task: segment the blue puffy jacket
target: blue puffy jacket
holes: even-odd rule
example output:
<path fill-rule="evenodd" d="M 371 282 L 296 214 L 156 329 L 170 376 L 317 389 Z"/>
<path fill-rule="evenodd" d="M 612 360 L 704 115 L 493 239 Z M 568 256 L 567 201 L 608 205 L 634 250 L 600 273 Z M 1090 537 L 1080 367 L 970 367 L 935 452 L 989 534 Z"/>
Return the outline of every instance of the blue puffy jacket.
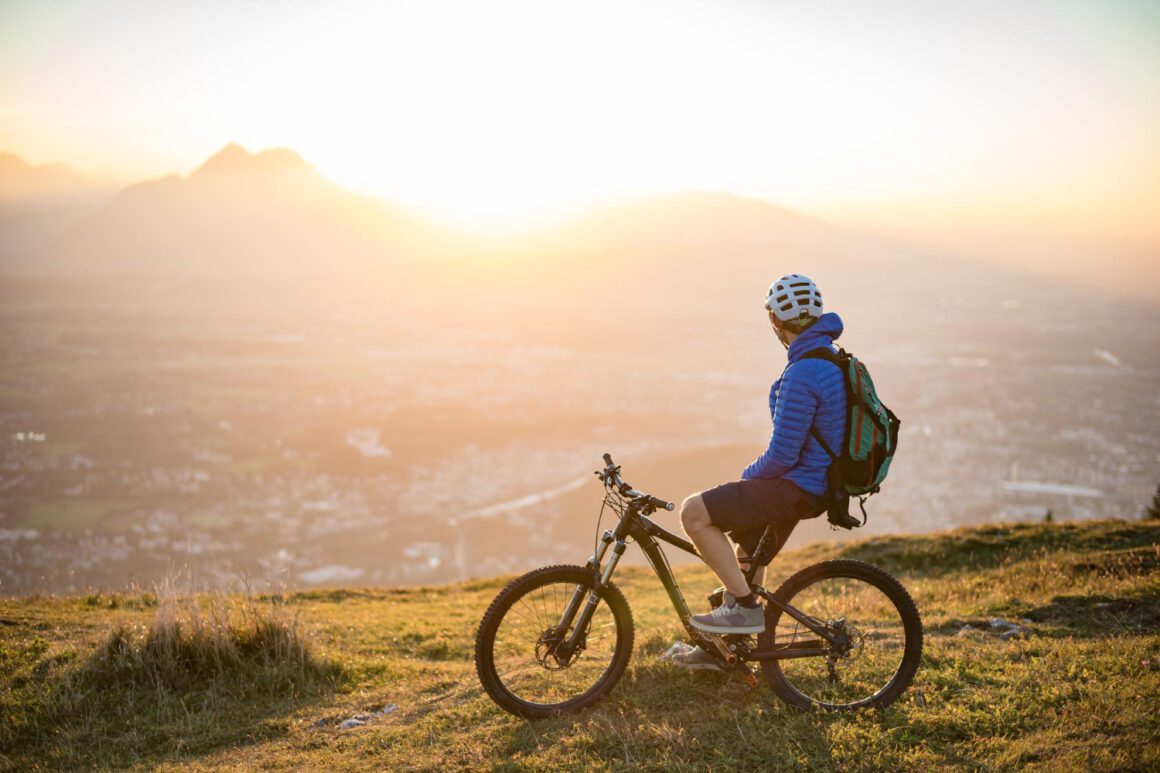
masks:
<path fill-rule="evenodd" d="M 833 341 L 843 332 L 843 323 L 836 313 L 824 313 L 818 321 L 795 339 L 788 348 L 788 363 L 780 378 L 772 384 L 769 399 L 773 430 L 768 449 L 742 472 L 742 479 L 783 478 L 816 495 L 823 496 L 827 488 L 826 472 L 831 462 L 830 457 L 809 431 L 812 424 L 816 427 L 831 449 L 838 450 L 844 441 L 846 414 L 846 394 L 843 374 L 833 363 L 817 358 L 801 359 L 806 352 L 823 347 L 833 348 Z"/>

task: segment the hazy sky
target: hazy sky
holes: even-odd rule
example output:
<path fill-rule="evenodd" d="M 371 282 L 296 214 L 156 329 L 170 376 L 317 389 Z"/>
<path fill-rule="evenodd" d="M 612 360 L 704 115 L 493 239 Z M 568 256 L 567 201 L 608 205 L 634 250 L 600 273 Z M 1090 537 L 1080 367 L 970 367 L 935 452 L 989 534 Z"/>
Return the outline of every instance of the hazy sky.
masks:
<path fill-rule="evenodd" d="M 130 177 L 191 169 L 229 140 L 251 148 L 290 145 L 335 181 L 459 217 L 508 221 L 557 213 L 577 204 L 644 191 L 718 189 L 775 201 L 816 214 L 884 224 L 1058 232 L 1089 238 L 1155 237 L 1160 216 L 1160 3 L 1095 0 L 1087 2 L 798 2 L 718 0 L 649 2 L 445 1 L 391 2 L 248 0 L 73 2 L 0 0 L 0 146 L 36 162 L 60 161 Z"/>

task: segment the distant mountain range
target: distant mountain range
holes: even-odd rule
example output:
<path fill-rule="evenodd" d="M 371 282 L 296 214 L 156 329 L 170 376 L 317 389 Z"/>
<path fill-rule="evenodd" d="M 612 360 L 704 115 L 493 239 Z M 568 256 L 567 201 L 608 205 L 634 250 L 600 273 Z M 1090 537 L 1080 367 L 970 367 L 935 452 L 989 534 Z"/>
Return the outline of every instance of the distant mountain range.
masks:
<path fill-rule="evenodd" d="M 32 165 L 16 155 L 8 152 L 0 152 L 0 202 L 7 202 L 19 198 L 45 198 L 57 196 L 70 196 L 89 191 L 113 189 L 113 183 L 102 177 L 81 173 L 63 164 Z"/>
<path fill-rule="evenodd" d="M 514 237 L 476 237 L 444 229 L 405 208 L 343 190 L 322 176 L 293 150 L 282 148 L 253 153 L 230 143 L 185 178 L 173 175 L 132 185 L 117 192 L 107 181 L 95 181 L 59 166 L 31 167 L 12 154 L 0 154 L 0 209 L 15 219 L 23 203 L 35 199 L 43 209 L 59 205 L 56 230 L 21 257 L 40 259 L 39 268 L 81 272 L 227 273 L 275 265 L 282 269 L 382 263 L 447 254 L 485 256 L 492 270 L 498 261 L 534 272 L 547 252 L 558 256 L 662 249 L 672 259 L 674 250 L 729 250 L 739 246 L 813 244 L 831 249 L 841 233 L 826 224 L 773 205 L 726 194 L 696 193 L 655 196 L 587 212 L 567 222 Z M 83 192 L 88 193 L 89 209 L 78 209 L 73 202 Z"/>
<path fill-rule="evenodd" d="M 12 155 L 0 155 L 0 221 L 5 224 L 0 266 L 72 279 L 249 282 L 238 298 L 281 292 L 330 305 L 359 298 L 402 315 L 407 308 L 438 308 L 450 327 L 483 319 L 558 327 L 561 337 L 589 335 L 596 317 L 637 334 L 652 328 L 655 341 L 673 334 L 718 335 L 759 315 L 763 288 L 778 275 L 792 271 L 809 273 L 833 296 L 889 313 L 871 315 L 885 327 L 914 329 L 952 305 L 974 304 L 983 315 L 1008 300 L 1055 302 L 1065 295 L 1089 304 L 1097 301 L 1058 280 L 1008 266 L 980 263 L 835 226 L 771 204 L 720 193 L 694 193 L 653 196 L 584 213 L 567 222 L 510 237 L 481 237 L 444 228 L 405 208 L 344 190 L 321 175 L 295 152 L 284 148 L 253 153 L 230 143 L 185 178 L 174 175 L 113 190 L 109 184 L 56 166 L 31 167 Z"/>
<path fill-rule="evenodd" d="M 62 164 L 33 166 L 14 154 L 0 152 L 0 266 L 38 255 L 84 218 L 113 196 L 117 189 L 111 180 L 80 173 Z"/>
<path fill-rule="evenodd" d="M 415 253 L 422 235 L 429 231 L 419 219 L 380 201 L 341 190 L 288 148 L 251 153 L 233 143 L 220 150 L 186 178 L 174 175 L 129 186 L 66 232 L 44 254 L 45 268 L 66 269 L 73 274 L 147 274 L 165 277 L 258 276 L 268 272 L 322 274 L 341 266 L 397 261 Z"/>

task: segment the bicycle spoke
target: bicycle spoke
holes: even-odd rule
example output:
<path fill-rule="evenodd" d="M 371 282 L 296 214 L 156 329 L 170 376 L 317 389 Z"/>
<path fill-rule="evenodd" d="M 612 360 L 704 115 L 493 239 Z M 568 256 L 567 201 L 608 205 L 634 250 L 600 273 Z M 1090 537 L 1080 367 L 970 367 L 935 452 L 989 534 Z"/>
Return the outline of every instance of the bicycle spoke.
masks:
<path fill-rule="evenodd" d="M 562 600 L 570 600 L 577 586 L 573 583 L 553 583 L 530 590 L 520 597 L 508 608 L 498 627 L 494 646 L 496 672 L 504 687 L 520 700 L 538 704 L 552 704 L 561 702 L 582 694 L 598 681 L 611 664 L 616 649 L 618 633 L 616 623 L 608 606 L 602 602 L 596 607 L 585 636 L 581 638 L 583 648 L 562 664 L 550 653 L 551 645 L 540 640 L 559 624 L 565 605 Z M 571 628 L 558 636 L 555 641 L 565 640 L 573 633 Z"/>
<path fill-rule="evenodd" d="M 887 687 L 902 662 L 905 650 L 905 636 L 901 615 L 891 600 L 880 590 L 864 580 L 850 577 L 831 577 L 812 584 L 797 594 L 790 603 L 804 614 L 834 622 L 841 621 L 852 642 L 848 653 L 828 657 L 803 658 L 781 661 L 780 668 L 786 680 L 808 700 L 829 705 L 846 705 L 870 698 Z M 784 614 L 775 631 L 775 642 L 793 642 L 802 626 Z"/>

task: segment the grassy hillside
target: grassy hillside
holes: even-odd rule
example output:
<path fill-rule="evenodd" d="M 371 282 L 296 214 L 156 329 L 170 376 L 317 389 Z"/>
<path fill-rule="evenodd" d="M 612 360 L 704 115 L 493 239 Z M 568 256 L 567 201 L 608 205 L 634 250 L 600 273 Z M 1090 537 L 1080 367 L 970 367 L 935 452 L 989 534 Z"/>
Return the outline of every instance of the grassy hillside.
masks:
<path fill-rule="evenodd" d="M 785 554 L 773 566 L 770 584 L 823 557 L 848 556 L 878 563 L 900 576 L 920 606 L 926 629 L 925 660 L 910 691 L 888 711 L 838 716 L 797 712 L 779 703 L 764 684 L 755 691 L 733 676 L 680 672 L 656 659 L 679 634 L 675 619 L 656 578 L 637 568 L 619 575 L 637 622 L 637 649 L 625 679 L 604 704 L 576 716 L 530 724 L 502 713 L 480 692 L 471 661 L 474 630 L 480 615 L 506 578 L 424 589 L 312 591 L 272 600 L 203 599 L 180 647 L 144 631 L 161 617 L 156 595 L 0 599 L 0 768 L 73 769 L 101 766 L 320 769 L 508 767 L 550 770 L 587 767 L 679 769 L 803 768 L 825 770 L 980 768 L 1013 769 L 1160 769 L 1160 524 L 1112 521 L 1081 524 L 993 526 L 835 546 L 818 545 Z M 230 644 L 228 663 L 210 650 L 215 622 L 235 613 L 245 634 Z M 692 601 L 714 585 L 706 569 L 687 567 L 677 573 Z M 986 626 L 988 618 L 1026 619 L 1029 636 L 1002 640 Z M 342 719 L 395 705 L 395 710 L 351 729 L 339 729 Z M 258 645 L 271 637 L 279 656 L 271 660 Z M 246 623 L 277 621 L 281 634 Z M 165 658 L 145 662 L 154 649 Z"/>

